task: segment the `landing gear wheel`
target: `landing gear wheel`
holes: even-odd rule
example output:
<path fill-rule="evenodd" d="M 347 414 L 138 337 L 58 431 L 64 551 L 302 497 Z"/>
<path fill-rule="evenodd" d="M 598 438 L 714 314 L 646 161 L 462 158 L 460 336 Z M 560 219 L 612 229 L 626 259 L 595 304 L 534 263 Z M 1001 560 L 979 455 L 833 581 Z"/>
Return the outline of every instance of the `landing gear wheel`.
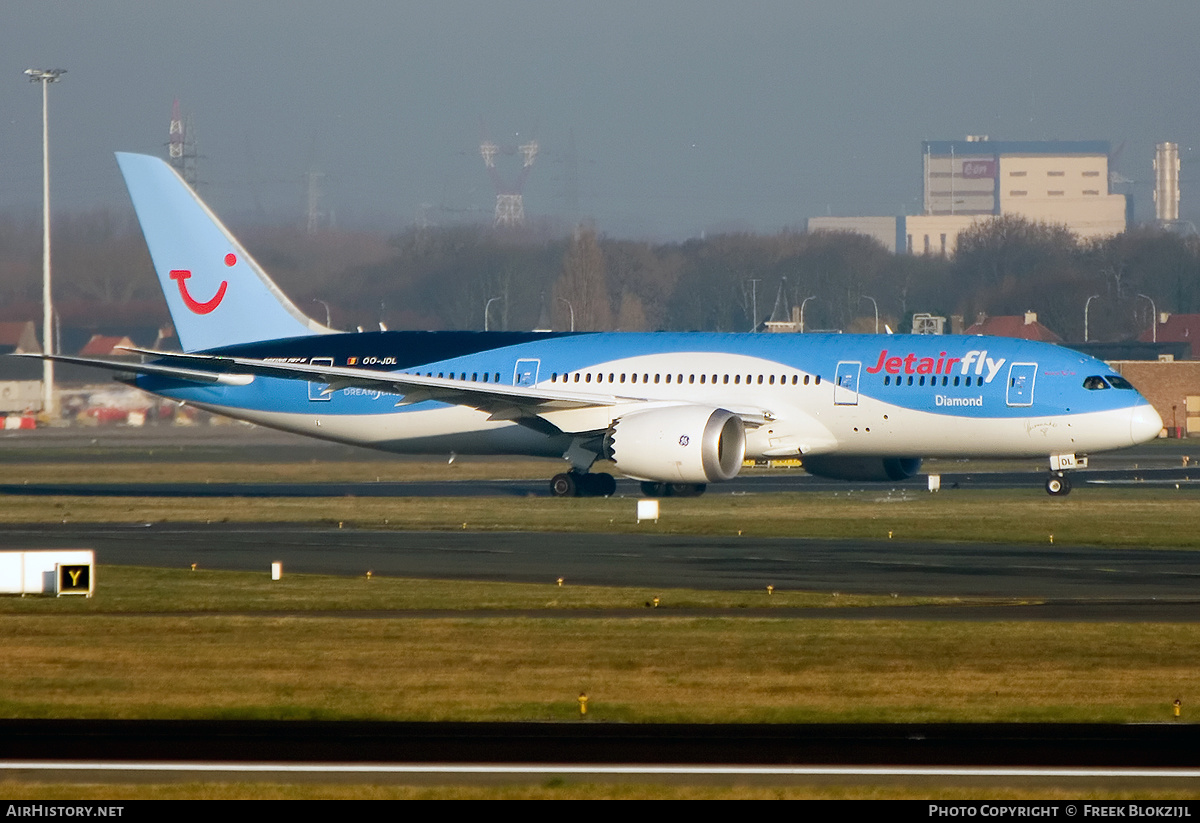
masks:
<path fill-rule="evenodd" d="M 595 479 L 595 483 L 596 493 L 601 496 L 609 497 L 615 494 L 616 488 L 616 480 L 612 475 L 605 473 L 596 473 L 589 476 Z"/>
<path fill-rule="evenodd" d="M 1053 475 L 1047 479 L 1045 487 L 1048 494 L 1052 496 L 1065 496 L 1071 492 L 1071 483 L 1069 479 L 1066 475 Z"/>
<path fill-rule="evenodd" d="M 666 496 L 668 492 L 667 484 L 651 481 L 642 481 L 640 485 L 643 495 L 650 497 L 659 497 Z"/>
<path fill-rule="evenodd" d="M 668 484 L 668 494 L 677 497 L 695 497 L 701 495 L 706 489 L 706 484 Z"/>
<path fill-rule="evenodd" d="M 550 482 L 550 490 L 552 495 L 556 497 L 571 497 L 576 496 L 578 490 L 576 480 L 578 476 L 573 473 L 562 473 L 554 476 Z"/>
<path fill-rule="evenodd" d="M 550 482 L 550 489 L 553 496 L 563 497 L 612 496 L 616 490 L 616 481 L 614 477 L 606 473 L 581 473 L 572 471 L 554 476 Z"/>

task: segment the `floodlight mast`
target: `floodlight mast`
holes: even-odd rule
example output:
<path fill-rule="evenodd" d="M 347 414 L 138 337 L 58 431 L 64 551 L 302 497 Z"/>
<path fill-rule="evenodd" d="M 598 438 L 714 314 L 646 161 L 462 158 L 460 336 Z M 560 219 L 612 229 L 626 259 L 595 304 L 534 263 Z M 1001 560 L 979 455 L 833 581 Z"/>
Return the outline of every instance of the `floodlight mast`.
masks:
<path fill-rule="evenodd" d="M 43 350 L 45 354 L 54 354 L 52 319 L 53 315 L 51 281 L 50 232 L 48 114 L 48 84 L 58 82 L 65 69 L 27 69 L 24 73 L 29 77 L 29 81 L 41 83 L 43 110 L 43 249 Z M 52 360 L 43 360 L 43 415 L 50 421 L 57 419 L 57 409 L 54 388 L 54 373 Z"/>

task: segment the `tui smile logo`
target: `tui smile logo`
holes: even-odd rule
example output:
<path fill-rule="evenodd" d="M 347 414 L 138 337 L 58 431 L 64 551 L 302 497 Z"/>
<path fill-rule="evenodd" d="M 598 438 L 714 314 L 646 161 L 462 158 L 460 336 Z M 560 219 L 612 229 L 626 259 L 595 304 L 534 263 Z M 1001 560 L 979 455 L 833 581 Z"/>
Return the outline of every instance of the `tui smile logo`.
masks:
<path fill-rule="evenodd" d="M 182 299 L 189 310 L 196 314 L 209 314 L 220 305 L 227 290 L 228 282 L 223 280 L 220 284 L 214 296 L 208 300 L 202 302 L 195 299 L 189 292 L 186 282 L 192 275 L 191 270 L 172 270 L 169 274 L 170 279 L 175 280 L 178 285 Z M 236 255 L 229 253 L 224 257 L 224 262 L 227 267 L 231 267 L 237 263 Z"/>

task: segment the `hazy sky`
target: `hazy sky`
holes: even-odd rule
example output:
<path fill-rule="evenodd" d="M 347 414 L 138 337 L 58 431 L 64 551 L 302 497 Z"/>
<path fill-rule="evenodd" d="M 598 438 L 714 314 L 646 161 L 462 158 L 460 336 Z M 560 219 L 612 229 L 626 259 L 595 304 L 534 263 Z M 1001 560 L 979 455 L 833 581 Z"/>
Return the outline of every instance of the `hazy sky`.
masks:
<path fill-rule="evenodd" d="M 232 225 L 261 213 L 273 221 L 302 219 L 304 172 L 323 171 L 324 205 L 341 224 L 396 228 L 412 224 L 422 203 L 430 220 L 444 224 L 493 210 L 495 192 L 477 150 L 483 131 L 500 145 L 537 139 L 542 149 L 525 187 L 526 212 L 533 217 L 567 215 L 572 167 L 576 170 L 579 210 L 609 235 L 680 239 L 707 230 L 796 228 L 809 216 L 915 213 L 920 209 L 920 141 L 983 133 L 995 139 L 1099 139 L 1122 145 L 1116 168 L 1134 181 L 1139 218 L 1150 217 L 1153 143 L 1176 140 L 1184 162 L 1182 214 L 1200 223 L 1200 174 L 1193 174 L 1200 121 L 1200 2 L 928 0 L 845 2 L 670 0 L 575 2 L 568 0 L 264 2 L 125 0 L 26 3 L 4 0 L 0 13 L 0 212 L 35 212 L 40 202 L 40 93 L 21 76 L 25 68 L 66 68 L 64 81 L 50 88 L 52 199 L 56 209 L 130 208 L 111 153 L 120 150 L 164 154 L 172 100 L 194 119 L 202 194 Z M 510 156 L 499 164 L 501 177 L 515 181 L 519 164 Z M 572 131 L 577 161 L 569 163 Z"/>

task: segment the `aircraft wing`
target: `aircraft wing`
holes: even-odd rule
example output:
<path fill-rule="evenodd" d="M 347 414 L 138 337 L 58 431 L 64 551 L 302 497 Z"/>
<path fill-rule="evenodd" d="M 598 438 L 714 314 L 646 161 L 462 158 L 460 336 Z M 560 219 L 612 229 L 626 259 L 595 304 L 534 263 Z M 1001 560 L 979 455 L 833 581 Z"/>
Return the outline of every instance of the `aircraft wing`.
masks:
<path fill-rule="evenodd" d="M 58 355 L 19 355 L 133 373 L 222 385 L 246 385 L 257 376 L 287 379 L 326 384 L 325 392 L 335 392 L 348 387 L 357 387 L 399 396 L 398 407 L 431 400 L 472 407 L 488 413 L 493 420 L 531 421 L 544 413 L 613 406 L 645 401 L 643 397 L 517 386 L 429 377 L 415 374 L 264 359 L 181 353 L 125 348 L 125 351 L 158 359 L 157 363 L 141 363 L 113 358 L 89 358 Z M 538 420 L 536 428 L 544 428 L 544 420 Z"/>
<path fill-rule="evenodd" d="M 165 352 L 128 348 L 131 352 L 175 363 L 188 372 L 252 375 L 327 384 L 325 392 L 335 392 L 348 387 L 364 388 L 400 396 L 399 406 L 432 400 L 459 405 L 465 405 L 492 413 L 494 419 L 516 419 L 519 415 L 504 415 L 505 410 L 524 411 L 533 414 L 542 411 L 610 406 L 645 400 L 641 397 L 485 383 L 396 372 L 279 360 Z"/>
<path fill-rule="evenodd" d="M 396 407 L 431 401 L 466 406 L 488 413 L 491 420 L 509 420 L 545 431 L 548 425 L 557 431 L 602 431 L 608 419 L 599 422 L 590 415 L 572 417 L 574 412 L 652 402 L 647 396 L 623 395 L 466 381 L 397 372 L 268 359 L 157 351 L 126 347 L 130 353 L 156 358 L 159 362 L 142 363 L 119 359 L 30 354 L 19 355 L 140 374 L 197 382 L 236 386 L 247 384 L 258 376 L 325 384 L 327 394 L 353 386 L 399 396 Z M 758 427 L 774 416 L 760 409 L 730 408 L 749 427 Z"/>

